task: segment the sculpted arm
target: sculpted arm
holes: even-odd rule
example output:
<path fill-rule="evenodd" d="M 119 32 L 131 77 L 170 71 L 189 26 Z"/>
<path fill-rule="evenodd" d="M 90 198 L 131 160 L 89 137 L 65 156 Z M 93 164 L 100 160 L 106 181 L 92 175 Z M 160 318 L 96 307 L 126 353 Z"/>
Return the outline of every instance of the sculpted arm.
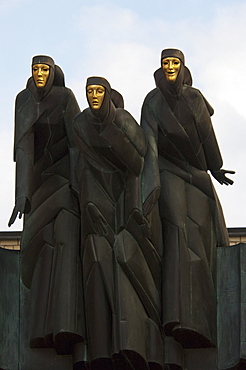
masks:
<path fill-rule="evenodd" d="M 74 137 L 72 123 L 75 117 L 80 111 L 80 109 L 76 99 L 72 91 L 70 89 L 69 91 L 65 113 L 65 121 L 66 131 L 68 139 L 69 151 L 70 178 L 70 185 L 73 192 L 74 192 L 77 196 L 79 191 L 78 188 L 76 173 L 76 166 L 78 158 L 79 151 L 74 141 Z"/>
<path fill-rule="evenodd" d="M 101 137 L 110 145 L 111 149 L 114 153 L 121 161 L 126 167 L 136 175 L 139 176 L 142 170 L 143 164 L 143 157 L 145 153 L 147 144 L 144 132 L 131 115 L 126 111 L 122 109 L 118 109 L 114 122 L 107 126 L 101 133 Z"/>
<path fill-rule="evenodd" d="M 151 213 L 152 210 L 159 198 L 160 194 L 160 182 L 158 160 L 158 151 L 157 147 L 158 139 L 158 124 L 155 120 L 153 114 L 149 108 L 148 104 L 144 103 L 143 105 L 141 119 L 141 125 L 146 135 L 148 142 L 147 151 L 145 157 L 145 162 L 142 174 L 142 187 L 143 207 L 144 215 L 147 216 Z"/>
<path fill-rule="evenodd" d="M 30 130 L 25 132 L 23 128 L 23 122 L 18 112 L 18 95 L 16 102 L 15 125 L 15 140 L 14 159 L 16 163 L 16 176 L 15 199 L 15 205 L 11 216 L 9 220 L 8 226 L 11 226 L 15 221 L 18 214 L 20 219 L 23 213 L 29 213 L 31 208 L 31 186 L 34 156 L 34 141 L 33 132 Z"/>
<path fill-rule="evenodd" d="M 194 91 L 197 95 L 196 102 L 197 100 L 197 107 L 196 111 L 198 126 L 197 125 L 200 138 L 202 142 L 204 151 L 206 158 L 208 168 L 213 176 L 220 184 L 230 185 L 234 184 L 232 180 L 225 175 L 228 173 L 233 175 L 236 171 L 225 170 L 221 168 L 223 164 L 222 158 L 219 147 L 210 117 L 213 112 L 208 109 L 208 104 L 206 100 L 199 91 L 194 89 Z"/>
<path fill-rule="evenodd" d="M 19 212 L 19 218 L 21 218 L 23 213 L 29 213 L 31 208 L 31 196 L 30 192 L 32 173 L 32 168 L 33 158 L 26 151 L 19 147 L 16 151 L 15 157 L 16 161 L 16 176 L 15 205 L 11 216 L 9 221 L 8 226 L 11 226 L 15 221 Z"/>

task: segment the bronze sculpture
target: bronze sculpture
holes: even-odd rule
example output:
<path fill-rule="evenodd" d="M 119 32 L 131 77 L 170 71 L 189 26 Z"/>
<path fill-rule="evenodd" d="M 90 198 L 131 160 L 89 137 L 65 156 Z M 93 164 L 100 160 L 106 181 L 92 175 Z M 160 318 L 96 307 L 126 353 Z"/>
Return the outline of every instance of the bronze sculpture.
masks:
<path fill-rule="evenodd" d="M 79 203 L 71 188 L 74 182 L 73 177 L 74 162 L 77 151 L 73 144 L 71 123 L 74 116 L 80 111 L 76 100 L 71 90 L 65 87 L 63 73 L 50 56 L 39 55 L 32 58 L 32 77 L 28 80 L 26 88 L 17 95 L 15 110 L 15 134 L 14 157 L 16 164 L 16 203 L 9 222 L 9 226 L 14 222 L 18 214 L 20 218 L 24 212 L 25 218 L 21 241 L 22 281 L 31 290 L 32 298 L 32 329 L 30 344 L 32 348 L 55 347 L 58 354 L 68 354 L 72 352 L 75 344 L 83 341 L 84 335 L 83 307 L 81 273 L 81 265 L 79 257 L 80 225 Z"/>
<path fill-rule="evenodd" d="M 191 74 L 186 66 L 183 53 L 176 49 L 164 49 L 161 56 L 161 67 L 154 74 L 156 86 L 146 97 L 142 109 L 141 125 L 147 135 L 149 144 L 145 160 L 145 167 L 143 171 L 143 198 L 145 215 L 154 226 L 160 215 L 163 240 L 162 298 L 162 323 L 166 336 L 173 339 L 181 344 L 183 348 L 206 348 L 216 346 L 216 287 L 215 283 L 216 263 L 216 247 L 229 245 L 228 237 L 220 204 L 210 178 L 208 171 L 222 184 L 228 185 L 234 183 L 224 175 L 235 172 L 222 170 L 222 159 L 212 125 L 210 117 L 213 113 L 213 109 L 199 91 L 191 87 L 192 81 Z M 158 202 L 159 210 L 155 209 Z"/>
<path fill-rule="evenodd" d="M 73 124 L 76 143 L 80 150 L 80 158 L 77 166 L 80 189 L 82 229 L 81 257 L 82 261 L 88 349 L 88 359 L 92 369 L 150 369 L 162 369 L 164 364 L 162 336 L 159 329 L 160 321 L 160 256 L 148 239 L 148 225 L 142 214 L 140 178 L 147 144 L 144 132 L 129 113 L 123 109 L 123 100 L 120 94 L 111 88 L 107 80 L 100 77 L 91 77 L 87 79 L 86 90 L 89 107 L 76 116 Z"/>
<path fill-rule="evenodd" d="M 225 174 L 234 172 L 221 169 L 222 160 L 210 117 L 214 111 L 199 90 L 193 88 L 191 75 L 185 64 L 183 52 L 176 49 L 164 49 L 161 58 L 161 67 L 155 73 L 156 88 L 147 95 L 142 108 L 141 128 L 125 109 L 122 96 L 102 77 L 87 78 L 86 93 L 89 107 L 81 113 L 73 93 L 65 86 L 63 73 L 50 56 L 34 56 L 32 63 L 32 77 L 28 80 L 26 88 L 16 97 L 15 134 L 16 187 L 16 203 L 8 226 L 24 213 L 25 217 L 21 242 L 22 280 L 32 293 L 32 331 L 30 344 L 32 348 L 55 348 L 58 354 L 74 354 L 74 369 L 111 369 L 160 370 L 165 367 L 163 336 L 167 339 L 166 355 L 169 350 L 169 342 L 185 349 L 216 347 L 216 247 L 229 244 L 221 207 L 207 170 L 222 184 L 232 184 Z M 166 364 L 171 368 L 181 367 L 179 360 L 170 364 L 168 354 Z"/>

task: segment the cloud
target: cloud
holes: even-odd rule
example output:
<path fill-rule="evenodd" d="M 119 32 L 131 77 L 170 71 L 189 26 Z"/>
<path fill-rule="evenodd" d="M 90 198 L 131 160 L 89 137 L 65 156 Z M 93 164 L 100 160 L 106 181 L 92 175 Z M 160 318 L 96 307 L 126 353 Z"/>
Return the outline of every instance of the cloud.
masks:
<path fill-rule="evenodd" d="M 228 226 L 245 226 L 245 219 L 239 210 L 245 197 L 243 187 L 246 177 L 244 161 L 245 154 L 244 143 L 246 124 L 246 114 L 244 108 L 244 88 L 246 81 L 244 70 L 244 62 L 246 55 L 246 47 L 244 41 L 246 34 L 245 22 L 246 16 L 246 6 L 245 2 L 228 5 L 218 5 L 214 12 L 214 4 L 207 4 L 213 11 L 213 17 L 209 17 L 204 21 L 184 17 L 181 11 L 169 20 L 168 14 L 158 11 L 158 7 L 153 7 L 153 11 L 147 15 L 116 4 L 84 6 L 79 2 L 75 12 L 72 6 L 66 8 L 67 12 L 71 7 L 71 12 L 63 15 L 66 26 L 57 28 L 55 21 L 50 32 L 53 37 L 49 38 L 45 32 L 45 43 L 37 53 L 43 52 L 45 45 L 45 53 L 52 55 L 57 63 L 64 69 L 67 84 L 74 92 L 83 110 L 87 105 L 85 94 L 85 79 L 94 74 L 103 76 L 109 80 L 111 86 L 123 94 L 126 107 L 139 122 L 141 106 L 145 96 L 154 86 L 153 72 L 160 66 L 160 53 L 163 48 L 175 47 L 184 51 L 188 67 L 191 71 L 195 87 L 199 88 L 215 109 L 213 120 L 214 126 L 224 159 L 225 167 L 237 170 L 233 187 L 218 186 L 218 194 L 225 212 Z M 6 158 L 6 152 L 12 142 L 12 125 L 13 118 L 12 107 L 14 99 L 14 85 L 24 87 L 27 76 L 20 72 L 17 80 L 3 82 L 7 86 L 12 85 L 11 94 L 5 89 L 4 103 L 12 108 L 6 108 L 6 115 L 1 119 L 5 131 L 5 121 L 9 125 L 11 132 L 1 135 L 1 154 Z M 13 197 L 10 189 L 13 183 L 14 171 L 12 164 L 12 146 L 4 165 L 1 156 L 1 173 L 5 173 L 7 184 L 4 188 L 4 206 L 1 198 L 1 209 L 8 207 L 8 211 L 4 211 L 8 216 L 13 203 Z M 35 35 L 33 35 L 33 41 L 20 50 L 19 44 L 11 44 L 11 53 L 16 46 L 16 54 L 20 53 L 22 62 L 41 46 L 35 42 Z M 22 3 L 26 3 L 30 0 L 17 0 L 10 2 L 5 1 L 0 7 L 0 15 L 8 6 L 17 7 Z M 59 25 L 64 22 L 59 12 Z M 31 15 L 26 13 L 27 18 L 22 20 L 24 24 Z M 12 76 L 13 64 L 7 74 Z M 6 226 L 2 223 L 0 229 Z M 6 49 L 5 55 L 9 55 Z"/>
<path fill-rule="evenodd" d="M 228 226 L 233 227 L 245 226 L 245 213 L 243 205 L 246 201 L 245 184 L 246 175 L 245 156 L 246 119 L 244 116 L 240 115 L 234 107 L 226 102 L 219 99 L 214 99 L 214 105 L 216 108 L 216 113 L 213 119 L 214 126 L 219 143 L 223 158 L 224 163 L 223 168 L 236 171 L 236 175 L 228 175 L 234 182 L 233 186 L 221 186 L 218 182 L 214 181 L 215 187 L 217 191 L 224 210 L 226 221 Z"/>
<path fill-rule="evenodd" d="M 245 162 L 246 113 L 244 108 L 246 75 L 243 66 L 246 55 L 246 48 L 243 42 L 246 35 L 245 23 L 246 15 L 246 3 L 218 6 L 213 18 L 205 23 L 189 22 L 185 20 L 174 22 L 170 22 L 161 18 L 145 20 L 139 18 L 129 10 L 120 10 L 116 7 L 109 9 L 98 7 L 83 9 L 84 13 L 80 24 L 86 36 L 90 36 L 90 18 L 97 26 L 103 19 L 103 28 L 91 40 L 86 62 L 90 67 L 90 71 L 94 73 L 98 70 L 109 79 L 112 85 L 120 90 L 126 101 L 126 108 L 138 119 L 141 106 L 145 95 L 154 87 L 153 72 L 158 68 L 161 49 L 168 47 L 177 47 L 184 51 L 188 65 L 192 73 L 195 87 L 199 88 L 215 108 L 215 113 L 213 121 L 218 140 L 224 160 L 225 168 L 237 171 L 236 175 L 231 177 L 236 181 L 233 187 L 215 185 L 223 206 L 228 226 L 245 226 L 245 220 L 241 204 L 245 197 L 244 192 L 244 182 L 246 177 Z"/>
<path fill-rule="evenodd" d="M 153 73 L 159 66 L 160 51 L 166 47 L 178 47 L 185 52 L 187 63 L 191 70 L 194 80 L 206 94 L 207 90 L 211 96 L 219 96 L 223 100 L 234 105 L 239 113 L 245 114 L 242 103 L 244 86 L 246 75 L 237 67 L 238 72 L 232 71 L 232 66 L 237 62 L 242 64 L 246 56 L 246 49 L 243 45 L 243 38 L 245 31 L 246 3 L 222 7 L 218 7 L 214 18 L 204 23 L 188 22 L 177 17 L 178 21 L 168 22 L 168 18 L 164 19 L 157 14 L 154 18 L 150 16 L 148 20 L 141 18 L 135 13 L 128 9 L 120 8 L 116 5 L 111 7 L 99 6 L 87 6 L 81 8 L 81 13 L 76 20 L 79 33 L 79 38 L 84 37 L 86 50 L 80 50 L 84 72 L 88 75 L 99 73 L 104 74 L 106 78 L 117 84 L 116 88 L 122 88 L 125 93 L 125 99 L 135 103 L 128 106 L 136 113 L 136 106 L 141 105 L 142 93 L 154 87 Z M 136 85 L 138 85 L 139 97 L 136 97 Z M 236 85 L 238 94 L 233 90 Z"/>
<path fill-rule="evenodd" d="M 13 155 L 13 151 L 11 143 L 13 141 L 12 138 L 13 135 L 7 131 L 1 131 L 1 144 L 0 148 L 1 168 L 1 185 L 0 189 L 1 199 L 0 225 L 0 231 L 9 229 L 7 225 L 14 206 L 14 197 L 15 175 L 15 166 L 12 160 Z M 18 219 L 13 226 L 8 230 L 22 230 L 22 221 Z"/>
<path fill-rule="evenodd" d="M 198 78 L 200 83 L 222 100 L 234 106 L 238 113 L 246 117 L 246 113 L 244 107 L 244 99 L 246 80 L 246 75 L 244 72 L 243 64 L 246 59 L 246 48 L 244 44 L 244 40 L 246 36 L 245 17 L 246 19 L 246 3 L 244 3 L 217 8 L 217 15 L 208 28 L 203 25 L 202 34 L 197 32 L 196 42 L 192 58 L 193 64 L 198 63 L 199 67 L 196 68 Z"/>
<path fill-rule="evenodd" d="M 17 9 L 24 4 L 25 4 L 31 1 L 29 0 L 2 0 L 0 6 L 0 16 L 3 16 L 11 12 L 16 9 Z"/>

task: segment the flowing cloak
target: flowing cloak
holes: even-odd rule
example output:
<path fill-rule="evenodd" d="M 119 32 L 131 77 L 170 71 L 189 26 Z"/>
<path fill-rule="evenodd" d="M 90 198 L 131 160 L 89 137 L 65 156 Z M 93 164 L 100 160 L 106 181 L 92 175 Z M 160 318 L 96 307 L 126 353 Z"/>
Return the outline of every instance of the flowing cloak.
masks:
<path fill-rule="evenodd" d="M 114 109 L 111 104 L 110 111 L 111 119 L 99 122 L 89 108 L 83 111 L 74 121 L 75 140 L 81 152 L 80 172 L 81 176 L 81 207 L 82 229 L 82 250 L 86 319 L 88 339 L 88 355 L 91 362 L 101 364 L 105 361 L 113 362 L 121 368 L 126 367 L 125 359 L 130 362 L 134 369 L 149 369 L 147 362 L 152 369 L 162 369 L 163 363 L 163 343 L 160 331 L 160 301 L 159 297 L 160 267 L 160 258 L 153 246 L 143 234 L 141 230 L 141 221 L 136 222 L 141 213 L 140 176 L 143 165 L 143 159 L 146 149 L 146 138 L 141 128 L 127 111 L 121 108 Z M 105 230 L 101 231 L 95 226 L 96 222 L 93 218 L 95 214 L 103 223 Z"/>
<path fill-rule="evenodd" d="M 229 245 L 228 238 L 221 207 L 207 170 L 211 171 L 220 169 L 222 165 L 222 160 L 210 118 L 211 108 L 198 90 L 184 84 L 180 94 L 171 107 L 164 95 L 158 87 L 153 90 L 146 96 L 142 109 L 141 125 L 145 132 L 149 141 L 145 164 L 143 171 L 143 203 L 156 189 L 160 189 L 159 210 L 162 225 L 163 241 L 162 300 L 162 323 L 167 336 L 171 336 L 187 348 L 216 346 L 216 247 Z"/>
<path fill-rule="evenodd" d="M 39 95 L 32 78 L 28 80 L 27 88 L 17 95 L 15 111 L 15 135 L 14 158 L 16 162 L 16 201 L 21 197 L 27 198 L 24 225 L 21 241 L 21 271 L 23 283 L 31 289 L 32 301 L 32 322 L 31 347 L 55 347 L 58 353 L 70 353 L 73 344 L 81 341 L 84 333 L 83 323 L 81 319 L 83 307 L 81 296 L 82 292 L 79 253 L 80 229 L 79 202 L 72 193 L 69 182 L 72 175 L 72 164 L 75 151 L 72 140 L 71 127 L 72 118 L 80 111 L 77 102 L 71 90 L 63 86 L 52 86 L 43 97 Z"/>

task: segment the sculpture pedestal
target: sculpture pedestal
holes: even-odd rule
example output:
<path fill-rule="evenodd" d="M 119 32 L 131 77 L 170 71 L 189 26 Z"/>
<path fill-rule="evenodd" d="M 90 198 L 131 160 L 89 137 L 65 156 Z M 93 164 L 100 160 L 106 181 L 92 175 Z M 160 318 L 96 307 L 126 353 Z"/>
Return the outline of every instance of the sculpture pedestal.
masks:
<path fill-rule="evenodd" d="M 234 246 L 222 248 L 218 248 L 217 261 L 217 289 L 218 311 L 218 365 L 219 369 L 233 369 L 246 368 L 246 281 L 246 243 L 241 243 Z"/>
<path fill-rule="evenodd" d="M 0 310 L 0 370 L 35 370 L 72 370 L 72 356 L 59 356 L 54 349 L 31 349 L 29 346 L 29 340 L 30 336 L 29 332 L 30 310 L 30 292 L 22 283 L 20 279 L 20 255 L 19 251 L 13 251 L 0 248 L 0 289 L 1 293 Z"/>
<path fill-rule="evenodd" d="M 165 358 L 170 370 L 184 369 L 191 370 L 218 370 L 217 363 L 217 357 L 218 357 L 216 348 L 190 349 L 183 349 L 181 345 L 174 340 L 174 339 L 170 337 L 166 337 L 165 344 Z"/>
<path fill-rule="evenodd" d="M 218 313 L 218 349 L 193 349 L 185 350 L 176 342 L 170 338 L 166 338 L 166 362 L 170 364 L 168 369 L 205 370 L 213 370 L 246 369 L 246 244 L 241 243 L 231 247 L 218 248 L 217 271 Z M 73 361 L 72 356 L 65 356 L 57 355 L 54 349 L 33 349 L 29 348 L 30 291 L 24 287 L 20 280 L 20 256 L 18 251 L 11 251 L 0 248 L 0 289 L 1 293 L 0 308 L 0 370 L 73 370 Z"/>

